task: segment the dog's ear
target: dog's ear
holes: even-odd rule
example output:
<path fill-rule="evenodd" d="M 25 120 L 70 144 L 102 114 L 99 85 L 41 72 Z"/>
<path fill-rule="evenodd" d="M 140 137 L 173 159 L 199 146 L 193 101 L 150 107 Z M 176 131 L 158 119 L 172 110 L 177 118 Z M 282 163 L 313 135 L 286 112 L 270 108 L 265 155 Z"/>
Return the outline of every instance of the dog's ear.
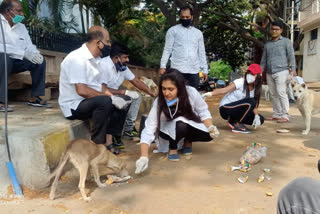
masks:
<path fill-rule="evenodd" d="M 304 83 L 300 85 L 303 86 L 301 87 L 306 88 L 306 85 Z"/>
<path fill-rule="evenodd" d="M 291 85 L 293 88 L 296 84 L 294 81 L 291 81 Z"/>

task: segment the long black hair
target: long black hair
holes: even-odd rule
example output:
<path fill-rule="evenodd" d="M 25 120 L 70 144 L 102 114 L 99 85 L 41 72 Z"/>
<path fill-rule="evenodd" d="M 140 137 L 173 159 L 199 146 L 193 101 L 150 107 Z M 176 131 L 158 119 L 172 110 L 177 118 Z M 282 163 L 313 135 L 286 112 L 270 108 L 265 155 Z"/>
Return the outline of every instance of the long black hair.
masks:
<path fill-rule="evenodd" d="M 177 96 L 179 100 L 178 108 L 177 112 L 181 112 L 182 116 L 190 120 L 192 120 L 196 122 L 201 122 L 201 120 L 199 116 L 195 114 L 190 103 L 189 98 L 186 87 L 186 83 L 184 78 L 182 74 L 177 70 L 172 68 L 170 68 L 166 70 L 166 71 L 160 78 L 159 85 L 158 106 L 158 111 L 157 116 L 158 124 L 157 133 L 159 133 L 160 129 L 160 116 L 162 112 L 163 112 L 168 121 L 173 119 L 170 115 L 164 96 L 162 92 L 162 85 L 163 81 L 168 80 L 170 80 L 177 88 Z"/>
<path fill-rule="evenodd" d="M 262 82 L 262 78 L 260 74 L 257 74 L 254 84 L 254 98 L 256 102 L 256 107 L 258 107 L 260 102 L 261 88 Z M 248 70 L 245 75 L 244 78 L 244 84 L 243 89 L 246 93 L 246 98 L 248 98 L 250 97 L 250 93 L 249 88 L 247 81 L 247 74 L 251 72 Z"/>

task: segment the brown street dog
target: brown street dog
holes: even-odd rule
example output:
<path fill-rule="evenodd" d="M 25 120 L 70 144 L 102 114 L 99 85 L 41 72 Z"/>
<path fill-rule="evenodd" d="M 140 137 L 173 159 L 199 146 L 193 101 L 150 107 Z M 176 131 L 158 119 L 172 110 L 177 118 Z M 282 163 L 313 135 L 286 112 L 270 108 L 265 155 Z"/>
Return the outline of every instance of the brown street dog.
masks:
<path fill-rule="evenodd" d="M 312 90 L 309 90 L 305 84 L 300 85 L 293 82 L 292 81 L 293 94 L 296 101 L 296 104 L 305 122 L 306 129 L 302 131 L 302 135 L 307 135 L 309 132 L 311 128 L 311 119 L 313 114 L 320 113 L 320 92 L 316 92 Z"/>
<path fill-rule="evenodd" d="M 127 176 L 128 173 L 125 162 L 107 150 L 105 146 L 101 144 L 97 144 L 87 139 L 77 139 L 70 142 L 66 149 L 65 153 L 61 157 L 59 164 L 49 178 L 51 180 L 54 176 L 54 180 L 51 187 L 50 196 L 49 196 L 52 201 L 55 197 L 55 193 L 58 183 L 58 181 L 62 173 L 64 167 L 69 159 L 74 166 L 79 172 L 80 176 L 79 184 L 78 186 L 80 190 L 82 196 L 85 201 L 89 201 L 92 199 L 86 195 L 85 190 L 85 182 L 87 177 L 88 169 L 90 168 L 95 181 L 99 188 L 103 188 L 108 186 L 100 181 L 99 164 L 109 168 L 121 177 Z"/>

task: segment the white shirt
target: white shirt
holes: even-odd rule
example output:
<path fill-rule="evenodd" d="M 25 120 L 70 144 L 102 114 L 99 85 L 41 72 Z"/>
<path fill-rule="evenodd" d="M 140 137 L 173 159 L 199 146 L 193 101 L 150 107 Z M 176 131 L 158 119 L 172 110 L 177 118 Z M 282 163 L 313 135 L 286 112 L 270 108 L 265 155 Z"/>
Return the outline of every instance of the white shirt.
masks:
<path fill-rule="evenodd" d="M 115 66 L 113 62 L 110 57 L 105 57 L 100 60 L 99 66 L 98 66 L 102 74 L 102 82 L 106 84 L 109 88 L 115 89 L 117 90 L 123 82 L 124 80 L 128 80 L 130 81 L 134 79 L 136 77 L 135 76 L 130 70 L 127 66 L 127 69 L 124 71 L 117 71 Z"/>
<path fill-rule="evenodd" d="M 145 127 L 141 134 L 141 142 L 146 143 L 150 145 L 154 141 L 155 137 L 155 133 L 158 125 L 157 115 L 158 109 L 158 98 L 156 98 L 149 113 L 148 117 L 145 123 Z M 200 123 L 190 120 L 189 120 L 182 116 L 178 117 L 171 121 L 167 121 L 166 116 L 161 112 L 160 121 L 161 119 L 160 126 L 160 131 L 168 135 L 173 139 L 175 139 L 176 135 L 175 129 L 177 121 L 182 121 L 198 129 L 208 132 L 207 128 L 202 122 Z M 189 101 L 195 114 L 199 116 L 202 121 L 209 118 L 212 118 L 210 113 L 208 109 L 208 105 L 206 103 L 202 98 L 198 91 L 192 87 L 186 85 Z M 160 144 L 162 143 L 160 139 Z"/>
<path fill-rule="evenodd" d="M 26 51 L 34 53 L 39 53 L 35 45 L 33 45 L 27 30 L 24 24 L 20 23 L 16 24 L 11 27 L 7 20 L 5 18 L 2 14 L 0 14 L 1 20 L 3 25 L 6 42 L 6 51 L 10 58 L 19 59 L 23 59 L 24 55 Z M 4 52 L 3 46 L 3 42 L 2 33 L 0 33 L 0 52 Z"/>
<path fill-rule="evenodd" d="M 61 64 L 61 69 L 59 87 L 59 99 L 58 99 L 60 107 L 65 117 L 69 117 L 72 116 L 71 109 L 76 110 L 81 101 L 85 99 L 76 92 L 75 84 L 85 84 L 89 87 L 98 91 L 102 91 L 101 73 L 99 72 L 98 65 L 100 57 L 96 58 L 95 59 L 85 44 L 83 44 L 80 48 L 75 50 L 68 54 Z"/>
<path fill-rule="evenodd" d="M 224 96 L 220 103 L 220 107 L 230 103 L 238 101 L 246 98 L 246 93 L 243 89 L 244 82 L 244 78 L 240 78 L 235 80 L 234 80 L 233 84 L 234 83 L 236 88 L 235 90 L 230 92 Z M 252 98 L 254 97 L 254 88 L 252 91 L 251 90 L 249 95 L 251 99 Z"/>
<path fill-rule="evenodd" d="M 166 35 L 166 39 L 160 66 L 162 68 L 166 68 L 166 65 L 171 54 L 170 62 L 171 60 L 171 68 L 174 68 L 178 70 L 182 73 L 197 74 L 201 69 L 204 73 L 208 73 L 208 67 L 206 59 L 205 49 L 203 36 L 202 32 L 198 29 L 192 26 L 188 28 L 184 27 L 180 24 L 174 26 L 169 29 Z"/>

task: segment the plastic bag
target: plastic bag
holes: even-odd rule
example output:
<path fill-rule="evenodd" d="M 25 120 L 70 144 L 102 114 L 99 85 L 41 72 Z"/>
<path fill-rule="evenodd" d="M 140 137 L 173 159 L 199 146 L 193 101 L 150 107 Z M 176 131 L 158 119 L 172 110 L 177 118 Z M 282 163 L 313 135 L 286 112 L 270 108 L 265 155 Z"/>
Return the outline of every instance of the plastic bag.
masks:
<path fill-rule="evenodd" d="M 261 159 L 262 157 L 266 157 L 267 148 L 266 147 L 262 147 L 261 144 L 254 143 L 253 146 L 248 148 L 243 154 L 240 159 L 240 162 L 244 164 L 245 163 L 254 164 L 258 163 Z"/>

